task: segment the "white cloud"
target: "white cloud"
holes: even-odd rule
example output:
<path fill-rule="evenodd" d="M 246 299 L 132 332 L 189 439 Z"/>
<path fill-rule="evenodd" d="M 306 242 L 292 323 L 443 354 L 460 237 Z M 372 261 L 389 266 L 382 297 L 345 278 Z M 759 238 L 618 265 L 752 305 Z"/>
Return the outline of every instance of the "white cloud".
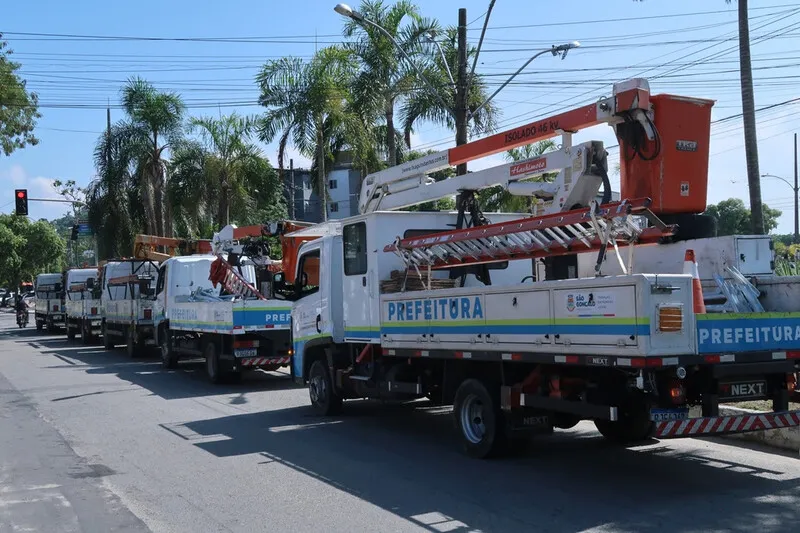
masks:
<path fill-rule="evenodd" d="M 55 179 L 42 176 L 30 176 L 21 165 L 16 164 L 4 169 L 0 169 L 0 212 L 13 212 L 14 189 L 26 188 L 30 199 L 61 199 L 54 186 Z M 64 216 L 71 208 L 69 204 L 52 202 L 38 202 L 34 200 L 29 200 L 29 215 L 32 220 L 43 218 L 51 220 Z"/>

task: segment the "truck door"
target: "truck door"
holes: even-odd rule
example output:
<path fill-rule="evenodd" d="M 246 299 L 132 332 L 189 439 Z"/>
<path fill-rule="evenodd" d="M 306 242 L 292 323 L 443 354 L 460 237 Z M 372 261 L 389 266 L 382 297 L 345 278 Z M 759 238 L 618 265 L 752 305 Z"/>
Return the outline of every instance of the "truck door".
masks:
<path fill-rule="evenodd" d="M 318 342 L 325 342 L 324 338 L 331 335 L 332 323 L 328 319 L 328 299 L 320 286 L 320 270 L 321 248 L 319 243 L 303 250 L 302 254 L 298 259 L 298 268 L 294 286 L 297 297 L 292 309 L 292 327 L 294 351 L 293 366 L 294 377 L 303 378 L 303 362 L 304 350 Z"/>
<path fill-rule="evenodd" d="M 344 225 L 342 238 L 343 254 L 343 300 L 345 340 L 360 342 L 379 342 L 378 321 L 373 315 L 373 301 L 375 297 L 375 289 L 371 279 L 374 274 L 368 267 L 367 232 L 367 226 L 365 221 Z"/>

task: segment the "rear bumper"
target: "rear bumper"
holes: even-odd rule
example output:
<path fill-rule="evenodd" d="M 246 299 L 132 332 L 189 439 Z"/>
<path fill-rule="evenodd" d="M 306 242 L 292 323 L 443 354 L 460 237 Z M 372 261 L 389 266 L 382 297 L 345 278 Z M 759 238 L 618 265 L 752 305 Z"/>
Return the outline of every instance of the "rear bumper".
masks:
<path fill-rule="evenodd" d="M 743 433 L 766 430 L 787 428 L 800 426 L 800 410 L 775 413 L 756 413 L 731 416 L 721 416 L 694 418 L 682 420 L 665 421 L 656 423 L 654 438 L 663 439 L 721 435 Z"/>
<path fill-rule="evenodd" d="M 292 358 L 291 356 L 276 356 L 274 357 L 249 357 L 235 358 L 235 365 L 240 368 L 246 370 L 266 367 L 281 366 L 290 366 Z"/>

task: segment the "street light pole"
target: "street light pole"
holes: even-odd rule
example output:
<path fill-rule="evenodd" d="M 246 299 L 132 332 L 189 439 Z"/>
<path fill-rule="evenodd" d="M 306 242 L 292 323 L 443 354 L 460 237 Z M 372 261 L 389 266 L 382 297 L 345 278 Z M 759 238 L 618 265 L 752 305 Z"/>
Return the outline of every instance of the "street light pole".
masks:
<path fill-rule="evenodd" d="M 795 132 L 794 137 L 794 241 L 796 245 L 800 240 L 800 206 L 796 205 L 798 201 L 797 194 L 798 189 L 797 184 L 797 135 Z"/>
<path fill-rule="evenodd" d="M 798 196 L 800 193 L 800 187 L 798 187 L 797 162 L 797 146 L 795 143 L 795 174 L 794 185 L 783 177 L 771 174 L 761 174 L 762 179 L 767 177 L 777 179 L 785 183 L 791 187 L 794 193 L 794 204 L 795 208 L 794 213 L 794 242 L 796 243 L 800 242 L 800 210 L 798 210 Z"/>

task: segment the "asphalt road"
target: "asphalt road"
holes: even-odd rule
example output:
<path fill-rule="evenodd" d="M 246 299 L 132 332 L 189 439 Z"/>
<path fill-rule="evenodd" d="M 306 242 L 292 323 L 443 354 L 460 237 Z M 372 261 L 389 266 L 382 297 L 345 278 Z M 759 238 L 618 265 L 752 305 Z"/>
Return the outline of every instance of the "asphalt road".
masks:
<path fill-rule="evenodd" d="M 537 441 L 520 457 L 496 461 L 474 461 L 461 455 L 454 442 L 450 414 L 440 409 L 384 406 L 373 402 L 348 402 L 345 416 L 335 420 L 318 418 L 310 412 L 306 390 L 292 385 L 287 376 L 258 374 L 234 386 L 214 386 L 206 382 L 201 364 L 183 363 L 177 371 L 163 372 L 157 359 L 130 360 L 122 352 L 68 343 L 65 338 L 12 328 L 13 315 L 0 314 L 0 531 L 39 531 L 272 532 L 436 532 L 711 531 L 797 531 L 800 526 L 800 457 L 722 440 L 677 440 L 620 450 L 605 443 L 590 423 Z"/>

